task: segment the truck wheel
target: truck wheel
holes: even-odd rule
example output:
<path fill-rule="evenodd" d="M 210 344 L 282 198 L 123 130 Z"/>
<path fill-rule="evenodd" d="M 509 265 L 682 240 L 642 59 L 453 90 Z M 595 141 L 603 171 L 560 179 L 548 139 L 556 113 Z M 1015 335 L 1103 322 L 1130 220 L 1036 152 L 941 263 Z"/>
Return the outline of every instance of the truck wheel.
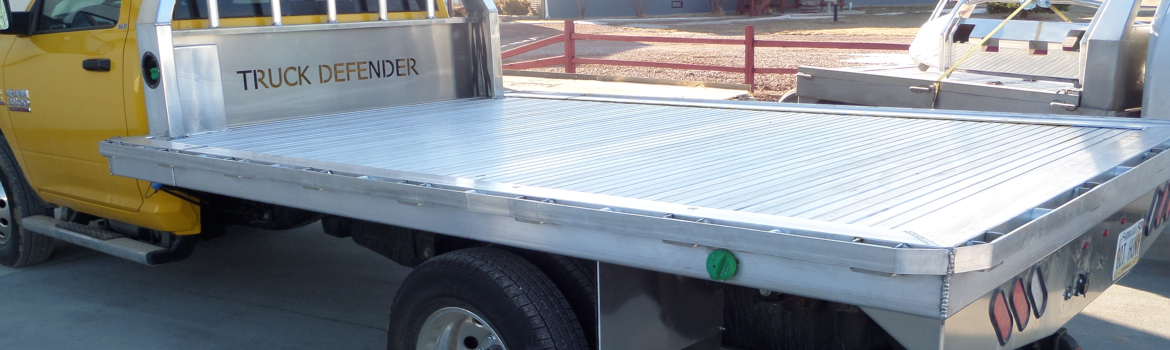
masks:
<path fill-rule="evenodd" d="M 11 267 L 23 267 L 43 262 L 51 255 L 54 239 L 50 237 L 24 230 L 20 224 L 21 218 L 37 215 L 52 215 L 52 210 L 41 205 L 39 199 L 26 183 L 8 144 L 4 136 L 0 135 L 0 234 L 0 264 Z"/>
<path fill-rule="evenodd" d="M 387 348 L 392 350 L 421 349 L 463 350 L 468 349 L 521 350 L 539 349 L 576 350 L 588 348 L 583 332 L 567 300 L 548 278 L 533 265 L 515 254 L 492 248 L 470 248 L 438 256 L 423 263 L 407 277 L 398 291 L 391 308 Z"/>
<path fill-rule="evenodd" d="M 598 310 L 596 262 L 592 261 L 559 255 L 521 249 L 512 250 L 519 255 L 540 269 L 566 297 L 583 329 L 585 335 L 591 349 L 598 349 L 597 340 Z"/>
<path fill-rule="evenodd" d="M 1057 332 L 1050 336 L 1036 342 L 1034 348 L 1041 350 L 1081 350 L 1081 348 L 1076 340 L 1072 336 L 1068 334 L 1066 328 L 1060 328 Z"/>

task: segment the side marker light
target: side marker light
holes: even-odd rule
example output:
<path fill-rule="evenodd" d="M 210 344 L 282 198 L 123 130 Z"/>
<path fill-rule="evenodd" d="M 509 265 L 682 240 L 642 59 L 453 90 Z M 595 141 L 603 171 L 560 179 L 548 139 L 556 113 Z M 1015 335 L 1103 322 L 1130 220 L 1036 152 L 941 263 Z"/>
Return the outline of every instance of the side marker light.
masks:
<path fill-rule="evenodd" d="M 1013 329 L 1013 322 L 1011 313 L 1009 309 L 1008 302 L 1003 291 L 998 288 L 993 295 L 990 304 L 990 316 L 991 322 L 1001 346 L 1006 344 L 1012 335 Z"/>
<path fill-rule="evenodd" d="M 1028 297 L 1035 318 L 1040 318 L 1044 313 L 1047 304 L 1048 294 L 1044 280 L 1044 276 L 1040 267 L 1033 268 L 1033 270 L 1029 279 Z"/>
<path fill-rule="evenodd" d="M 1009 300 L 1017 330 L 1022 331 L 1026 328 L 1030 320 L 1031 314 L 1031 308 L 1022 278 L 1016 278 L 1011 288 Z"/>

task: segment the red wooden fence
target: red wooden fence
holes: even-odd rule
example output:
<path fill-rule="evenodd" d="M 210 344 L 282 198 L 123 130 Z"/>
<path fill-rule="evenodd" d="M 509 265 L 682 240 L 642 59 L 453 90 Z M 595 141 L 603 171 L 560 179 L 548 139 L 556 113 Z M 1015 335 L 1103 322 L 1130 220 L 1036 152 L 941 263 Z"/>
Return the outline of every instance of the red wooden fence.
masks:
<path fill-rule="evenodd" d="M 764 40 L 755 40 L 754 26 L 746 26 L 744 39 L 687 38 L 673 37 L 603 35 L 575 33 L 574 21 L 565 21 L 563 34 L 530 43 L 502 52 L 502 60 L 527 52 L 557 43 L 564 43 L 564 55 L 507 64 L 502 65 L 504 69 L 528 69 L 563 64 L 567 73 L 576 73 L 577 64 L 595 64 L 693 70 L 701 70 L 744 73 L 744 83 L 754 87 L 754 74 L 794 74 L 798 71 L 794 68 L 757 68 L 754 61 L 755 47 L 847 49 L 882 50 L 908 50 L 910 45 L 881 43 L 833 42 L 819 42 Z M 639 42 L 681 43 L 728 45 L 744 45 L 745 63 L 743 67 L 735 67 L 654 62 L 582 58 L 575 57 L 576 40 Z"/>

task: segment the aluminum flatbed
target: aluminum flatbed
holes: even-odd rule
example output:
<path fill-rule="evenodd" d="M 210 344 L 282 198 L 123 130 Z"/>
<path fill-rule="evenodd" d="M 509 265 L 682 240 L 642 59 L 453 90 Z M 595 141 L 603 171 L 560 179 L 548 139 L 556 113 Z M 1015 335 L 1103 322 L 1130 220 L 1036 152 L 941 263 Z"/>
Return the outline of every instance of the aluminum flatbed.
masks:
<path fill-rule="evenodd" d="M 653 101 L 515 94 L 503 99 L 466 99 L 234 126 L 227 130 L 172 139 L 137 137 L 110 140 L 100 145 L 115 174 L 187 188 L 692 277 L 705 278 L 704 259 L 712 248 L 736 251 L 743 271 L 726 282 L 943 320 L 1140 197 L 1170 177 L 1159 173 L 1170 159 L 1155 156 L 1170 139 L 1170 123 L 1148 120 L 1029 116 L 1004 114 L 718 102 Z"/>
<path fill-rule="evenodd" d="M 399 289 L 390 313 L 387 348 L 424 348 L 443 339 L 449 349 L 505 341 L 515 348 L 547 327 L 570 349 L 585 348 L 579 340 L 590 339 L 598 349 L 717 349 L 722 344 L 745 348 L 774 348 L 777 343 L 813 337 L 849 348 L 880 348 L 890 341 L 909 349 L 1016 349 L 1046 339 L 1063 339 L 1062 326 L 1128 271 L 1170 220 L 1169 122 L 1156 120 L 745 102 L 708 102 L 508 93 L 503 88 L 496 12 L 491 2 L 468 2 L 468 17 L 247 27 L 174 29 L 169 4 L 141 10 L 137 37 L 144 73 L 147 135 L 107 139 L 98 146 L 114 175 L 150 181 L 150 187 L 207 208 L 210 226 L 236 202 L 314 220 L 325 214 L 326 233 L 342 236 L 414 270 Z M 445 331 L 469 322 L 510 330 L 471 335 L 454 345 Z M 35 231 L 63 237 L 94 238 L 45 217 Z M 774 326 L 778 319 L 809 320 L 835 328 Z M 537 300 L 550 323 L 534 323 L 527 300 Z M 93 246 L 115 254 L 130 249 L 94 239 Z M 786 308 L 786 302 L 818 305 L 812 314 Z M 1046 108 L 1053 108 L 1047 93 L 1037 93 Z"/>

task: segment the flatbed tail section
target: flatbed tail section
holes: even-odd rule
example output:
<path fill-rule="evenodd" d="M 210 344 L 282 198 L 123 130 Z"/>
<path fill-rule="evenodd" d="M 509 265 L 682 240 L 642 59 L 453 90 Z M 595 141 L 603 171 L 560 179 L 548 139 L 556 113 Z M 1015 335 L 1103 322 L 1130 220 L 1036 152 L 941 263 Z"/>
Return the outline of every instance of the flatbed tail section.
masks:
<path fill-rule="evenodd" d="M 1044 259 L 1063 248 L 1083 243 L 1105 248 L 1118 237 L 1086 233 L 1122 214 L 1132 224 L 1146 219 L 1155 190 L 1170 178 L 1164 169 L 1170 158 L 1160 153 L 1170 139 L 1170 123 L 1138 120 L 1042 117 L 846 107 L 832 108 L 753 103 L 644 101 L 558 96 L 516 95 L 508 98 L 454 100 L 236 126 L 224 131 L 170 139 L 149 136 L 108 140 L 99 148 L 110 160 L 112 173 L 169 185 L 697 278 L 706 278 L 705 256 L 717 247 L 734 251 L 744 267 L 729 283 L 864 306 L 873 316 L 891 311 L 901 317 L 947 320 Z M 1076 313 L 1062 309 L 1049 330 L 1034 325 L 1036 338 L 1050 334 Z M 1051 281 L 1051 300 L 1061 298 L 1064 288 Z M 1068 266 L 1045 272 L 1066 278 Z M 1144 239 L 1150 242 L 1161 232 L 1147 229 Z"/>

